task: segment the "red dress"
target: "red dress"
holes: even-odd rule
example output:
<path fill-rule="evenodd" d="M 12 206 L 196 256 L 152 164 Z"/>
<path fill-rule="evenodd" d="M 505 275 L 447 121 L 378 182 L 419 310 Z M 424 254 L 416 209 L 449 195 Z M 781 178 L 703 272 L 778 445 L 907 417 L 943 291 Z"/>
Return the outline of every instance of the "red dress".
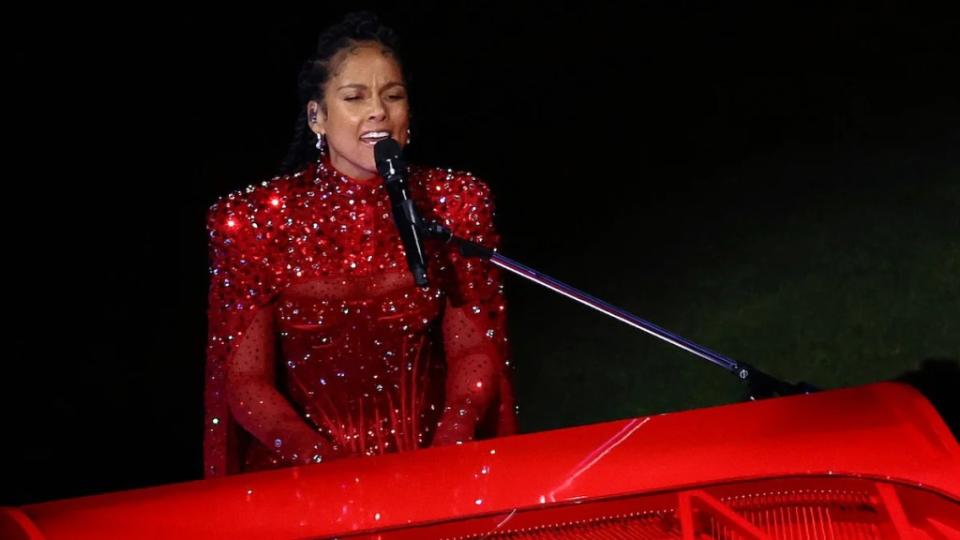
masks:
<path fill-rule="evenodd" d="M 278 177 L 220 199 L 208 212 L 211 271 L 205 399 L 205 477 L 317 461 L 348 455 L 371 455 L 470 440 L 476 436 L 515 433 L 516 422 L 507 356 L 504 304 L 500 272 L 487 261 L 464 258 L 451 246 L 427 239 L 429 287 L 417 288 L 408 269 L 382 179 L 356 180 L 343 176 L 322 160 L 293 175 Z M 410 167 L 409 191 L 424 218 L 444 223 L 456 234 L 492 248 L 498 244 L 489 187 L 470 174 L 434 168 Z"/>

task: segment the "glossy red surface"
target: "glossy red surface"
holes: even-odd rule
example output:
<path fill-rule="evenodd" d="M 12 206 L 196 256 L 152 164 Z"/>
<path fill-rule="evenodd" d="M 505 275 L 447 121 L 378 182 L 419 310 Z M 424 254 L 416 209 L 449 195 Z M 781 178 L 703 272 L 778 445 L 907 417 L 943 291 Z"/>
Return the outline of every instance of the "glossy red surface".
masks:
<path fill-rule="evenodd" d="M 621 496 L 660 493 L 753 480 L 809 476 L 883 481 L 882 485 L 900 485 L 937 499 L 948 516 L 960 499 L 960 448 L 930 404 L 913 389 L 895 384 L 876 385 L 704 409 L 468 443 L 458 447 L 446 447 L 235 476 L 26 506 L 20 509 L 46 538 L 297 538 L 330 536 L 471 517 L 510 515 L 540 509 L 544 511 Z M 902 505 L 924 503 L 906 496 Z M 881 500 L 885 488 L 873 489 Z M 700 504 L 712 504 L 705 495 Z"/>

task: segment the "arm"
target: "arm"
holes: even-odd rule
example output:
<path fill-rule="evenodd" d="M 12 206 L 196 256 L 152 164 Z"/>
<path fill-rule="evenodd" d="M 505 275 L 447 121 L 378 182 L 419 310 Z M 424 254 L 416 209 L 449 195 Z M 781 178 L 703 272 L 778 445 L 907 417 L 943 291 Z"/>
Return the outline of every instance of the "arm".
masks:
<path fill-rule="evenodd" d="M 261 308 L 254 315 L 247 329 L 240 337 L 234 354 L 226 363 L 226 385 L 227 401 L 233 416 L 241 426 L 255 437 L 266 447 L 272 449 L 281 463 L 300 464 L 318 462 L 324 457 L 329 457 L 337 451 L 326 437 L 315 431 L 297 412 L 290 403 L 277 389 L 275 383 L 275 360 L 274 343 L 276 335 L 272 309 Z"/>
<path fill-rule="evenodd" d="M 210 256 L 210 286 L 208 300 L 208 336 L 205 383 L 204 475 L 209 477 L 238 472 L 242 469 L 240 434 L 241 427 L 263 443 L 279 462 L 302 463 L 317 455 L 330 455 L 336 448 L 321 449 L 323 440 L 312 430 L 274 386 L 274 355 L 275 331 L 271 306 L 275 297 L 276 287 L 270 258 L 275 255 L 267 244 L 258 238 L 254 222 L 256 215 L 254 203 L 241 195 L 235 194 L 213 206 L 207 216 Z"/>
<path fill-rule="evenodd" d="M 473 440 L 479 423 L 492 405 L 496 403 L 502 384 L 510 384 L 505 372 L 505 359 L 501 348 L 497 347 L 496 341 L 503 338 L 497 334 L 503 331 L 502 318 L 490 319 L 474 312 L 474 306 L 454 307 L 448 303 L 442 323 L 447 359 L 447 373 L 444 409 L 434 441 L 434 445 L 446 445 Z M 488 337 L 487 333 L 492 330 L 495 335 Z"/>
<path fill-rule="evenodd" d="M 505 303 L 502 290 L 502 277 L 499 269 L 488 261 L 464 258 L 459 252 L 452 250 L 448 256 L 454 271 L 442 324 L 447 366 L 445 406 L 434 440 L 435 445 L 453 444 L 474 439 L 482 418 L 486 419 L 492 406 L 499 406 L 496 431 L 499 436 L 516 432 L 516 420 L 509 371 Z M 500 242 L 493 223 L 494 204 L 489 189 L 482 181 L 466 176 L 452 182 L 458 189 L 456 205 L 448 204 L 440 217 L 449 224 L 454 234 L 494 249 Z"/>

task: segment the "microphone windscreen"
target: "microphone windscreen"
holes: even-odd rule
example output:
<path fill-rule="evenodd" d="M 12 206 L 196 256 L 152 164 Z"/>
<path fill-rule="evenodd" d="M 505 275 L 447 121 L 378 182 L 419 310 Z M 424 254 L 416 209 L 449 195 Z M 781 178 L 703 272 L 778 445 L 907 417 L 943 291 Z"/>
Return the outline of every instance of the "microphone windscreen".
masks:
<path fill-rule="evenodd" d="M 375 160 L 377 163 L 390 159 L 395 159 L 400 156 L 401 150 L 399 143 L 395 140 L 391 138 L 387 138 L 376 143 L 374 148 Z"/>

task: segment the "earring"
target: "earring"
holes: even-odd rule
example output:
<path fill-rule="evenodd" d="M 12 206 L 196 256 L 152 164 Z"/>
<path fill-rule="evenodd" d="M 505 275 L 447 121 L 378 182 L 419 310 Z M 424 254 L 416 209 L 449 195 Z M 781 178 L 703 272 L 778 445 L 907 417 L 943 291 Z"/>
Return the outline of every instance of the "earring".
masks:
<path fill-rule="evenodd" d="M 320 155 L 322 156 L 326 155 L 326 147 L 323 133 L 317 133 L 317 137 L 316 148 L 320 151 Z"/>
<path fill-rule="evenodd" d="M 411 136 L 411 132 L 410 128 L 407 128 L 406 133 L 407 137 L 406 141 L 406 145 L 412 144 L 411 143 L 412 141 Z"/>

